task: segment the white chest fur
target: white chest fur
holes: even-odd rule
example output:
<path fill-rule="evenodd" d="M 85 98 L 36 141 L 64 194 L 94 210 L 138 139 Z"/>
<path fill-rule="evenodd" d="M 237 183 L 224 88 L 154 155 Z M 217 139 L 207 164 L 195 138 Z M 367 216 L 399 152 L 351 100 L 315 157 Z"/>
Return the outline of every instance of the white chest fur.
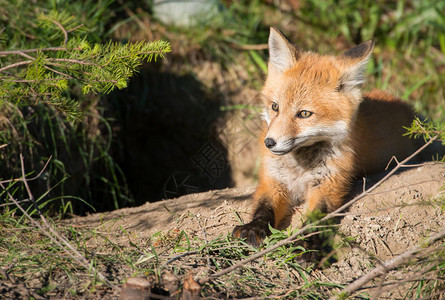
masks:
<path fill-rule="evenodd" d="M 300 206 L 305 202 L 306 194 L 309 187 L 315 187 L 324 181 L 335 171 L 328 168 L 326 161 L 331 158 L 333 153 L 329 150 L 329 154 L 324 151 L 320 151 L 315 153 L 305 153 L 306 155 L 299 153 L 291 153 L 281 156 L 265 156 L 263 162 L 268 175 L 285 186 L 287 188 L 290 198 L 291 196 L 293 206 Z"/>

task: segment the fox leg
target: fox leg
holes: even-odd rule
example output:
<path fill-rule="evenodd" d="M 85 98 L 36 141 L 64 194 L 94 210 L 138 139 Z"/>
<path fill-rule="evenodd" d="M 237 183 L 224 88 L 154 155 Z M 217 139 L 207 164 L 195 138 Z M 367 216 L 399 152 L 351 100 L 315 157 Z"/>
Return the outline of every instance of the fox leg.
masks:
<path fill-rule="evenodd" d="M 307 195 L 306 193 L 307 209 L 308 213 L 318 210 L 323 213 L 329 213 L 337 209 L 342 205 L 350 185 L 350 181 L 349 177 L 338 174 L 325 179 L 319 184 L 315 186 L 308 188 Z"/>
<path fill-rule="evenodd" d="M 268 179 L 269 180 L 260 182 L 254 197 L 256 204 L 252 219 L 250 223 L 244 225 L 236 226 L 233 231 L 233 236 L 239 238 L 246 238 L 246 242 L 256 247 L 260 246 L 265 237 L 270 234 L 269 224 L 275 228 L 279 228 L 292 214 L 291 202 L 287 190 L 275 181 Z"/>

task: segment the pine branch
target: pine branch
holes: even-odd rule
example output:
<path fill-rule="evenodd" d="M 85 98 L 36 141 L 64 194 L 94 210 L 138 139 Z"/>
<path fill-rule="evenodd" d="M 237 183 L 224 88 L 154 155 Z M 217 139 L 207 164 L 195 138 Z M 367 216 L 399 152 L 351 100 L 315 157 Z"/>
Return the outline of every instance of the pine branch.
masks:
<path fill-rule="evenodd" d="M 49 59 L 45 59 L 49 62 L 65 62 L 77 64 L 84 65 L 89 65 L 96 66 L 100 68 L 102 68 L 102 66 L 96 63 L 86 61 L 75 59 L 56 58 L 47 58 Z M 58 64 L 58 66 L 64 66 L 59 64 Z"/>
<path fill-rule="evenodd" d="M 23 62 L 19 62 L 3 67 L 4 68 L 0 68 L 0 72 L 3 72 L 10 69 L 15 68 L 20 66 L 29 64 L 33 62 L 34 61 L 21 61 Z"/>
<path fill-rule="evenodd" d="M 20 50 L 16 50 L 0 51 L 0 56 L 6 56 L 15 54 L 26 53 L 44 52 L 49 51 L 72 51 L 81 50 L 81 48 L 68 48 L 64 46 L 62 47 L 56 47 L 42 48 L 26 49 Z"/>
<path fill-rule="evenodd" d="M 121 89 L 127 87 L 129 80 L 137 71 L 144 61 L 151 62 L 171 51 L 169 43 L 163 41 L 145 42 L 122 44 L 109 42 L 105 44 L 89 44 L 86 39 L 75 35 L 79 29 L 84 28 L 83 24 L 77 24 L 71 15 L 52 11 L 47 15 L 38 16 L 42 27 L 55 35 L 63 34 L 63 46 L 0 51 L 0 57 L 2 58 L 0 70 L 0 100 L 8 101 L 22 105 L 30 105 L 40 102 L 46 103 L 66 115 L 69 120 L 79 120 L 81 116 L 79 104 L 67 97 L 67 93 L 72 84 L 79 84 L 83 93 L 108 93 L 116 89 Z M 10 64 L 4 64 L 6 60 Z"/>

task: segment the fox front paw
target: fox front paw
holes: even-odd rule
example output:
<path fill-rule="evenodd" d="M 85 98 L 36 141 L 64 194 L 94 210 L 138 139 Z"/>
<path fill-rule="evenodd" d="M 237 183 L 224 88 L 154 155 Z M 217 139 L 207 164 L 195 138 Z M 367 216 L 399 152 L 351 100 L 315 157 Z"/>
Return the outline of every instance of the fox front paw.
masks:
<path fill-rule="evenodd" d="M 271 234 L 268 223 L 260 220 L 254 220 L 247 224 L 236 226 L 233 231 L 233 236 L 237 238 L 244 239 L 246 240 L 246 242 L 255 247 L 259 247 L 267 236 Z"/>

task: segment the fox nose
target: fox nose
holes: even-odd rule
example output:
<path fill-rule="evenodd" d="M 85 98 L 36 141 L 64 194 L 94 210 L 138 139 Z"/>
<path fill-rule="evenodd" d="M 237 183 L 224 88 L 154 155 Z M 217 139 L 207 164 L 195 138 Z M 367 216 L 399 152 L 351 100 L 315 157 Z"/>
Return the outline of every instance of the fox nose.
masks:
<path fill-rule="evenodd" d="M 275 140 L 271 138 L 266 138 L 264 142 L 267 148 L 269 148 L 269 149 L 275 146 L 276 144 Z"/>

